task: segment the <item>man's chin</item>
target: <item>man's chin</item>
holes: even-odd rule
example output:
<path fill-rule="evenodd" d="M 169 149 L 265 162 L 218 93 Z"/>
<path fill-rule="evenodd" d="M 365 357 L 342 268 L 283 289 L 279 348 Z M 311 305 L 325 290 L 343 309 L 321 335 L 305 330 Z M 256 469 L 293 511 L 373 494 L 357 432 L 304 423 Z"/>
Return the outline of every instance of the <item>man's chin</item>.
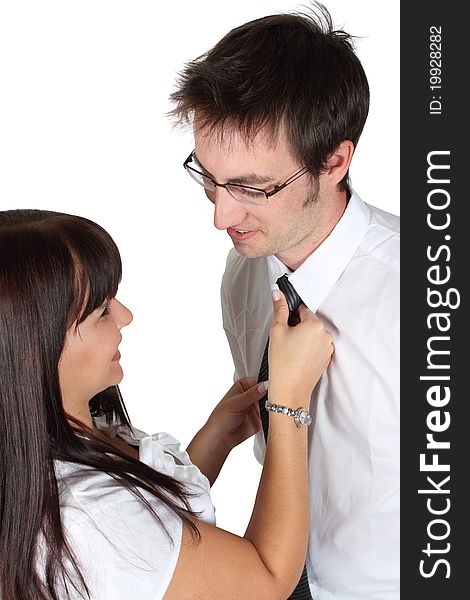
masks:
<path fill-rule="evenodd" d="M 241 242 L 237 242 L 232 239 L 235 250 L 240 254 L 248 258 L 258 258 L 265 257 L 271 255 L 268 253 L 262 249 L 258 248 L 252 246 L 247 243 Z"/>

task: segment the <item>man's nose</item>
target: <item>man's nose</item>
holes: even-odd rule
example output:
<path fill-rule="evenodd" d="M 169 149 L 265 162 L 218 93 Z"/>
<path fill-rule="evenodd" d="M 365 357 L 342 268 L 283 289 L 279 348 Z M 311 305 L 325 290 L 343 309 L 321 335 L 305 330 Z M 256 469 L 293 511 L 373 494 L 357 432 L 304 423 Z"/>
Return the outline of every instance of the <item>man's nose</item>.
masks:
<path fill-rule="evenodd" d="M 231 195 L 225 188 L 217 187 L 212 197 L 214 204 L 214 224 L 217 229 L 223 230 L 243 222 L 246 215 L 246 209 L 244 205 L 231 196 Z"/>

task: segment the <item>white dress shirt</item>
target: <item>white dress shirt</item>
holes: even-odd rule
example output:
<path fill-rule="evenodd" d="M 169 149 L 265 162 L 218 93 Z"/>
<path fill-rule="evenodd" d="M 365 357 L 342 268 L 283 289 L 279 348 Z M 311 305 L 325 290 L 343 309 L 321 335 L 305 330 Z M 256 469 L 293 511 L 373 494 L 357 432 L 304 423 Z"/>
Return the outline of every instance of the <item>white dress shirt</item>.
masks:
<path fill-rule="evenodd" d="M 285 272 L 305 304 L 318 315 L 332 335 L 335 349 L 332 361 L 314 391 L 311 404 L 313 423 L 310 428 L 309 467 L 311 514 L 307 568 L 313 599 L 322 600 L 399 600 L 399 218 L 364 203 L 357 195 L 353 194 L 343 215 L 332 232 L 307 260 L 293 274 L 275 257 L 248 259 L 231 250 L 222 283 L 223 321 L 236 368 L 236 377 L 257 376 L 272 319 L 271 285 Z M 259 432 L 255 439 L 255 455 L 262 462 L 265 448 L 263 435 Z"/>
<path fill-rule="evenodd" d="M 88 467 L 55 460 L 55 468 L 59 486 L 62 523 L 68 541 L 77 559 L 93 600 L 161 600 L 169 585 L 178 559 L 181 542 L 182 522 L 174 513 L 153 496 L 141 490 L 163 522 L 166 531 L 136 497 L 107 474 L 91 472 Z M 190 499 L 191 508 L 201 512 L 200 518 L 215 525 L 215 516 L 209 493 L 209 482 L 196 466 L 192 464 L 187 453 L 181 450 L 178 441 L 166 432 L 150 436 L 134 429 L 134 436 L 125 427 L 117 427 L 114 432 L 131 444 L 139 446 L 139 459 L 149 466 L 182 482 L 195 496 Z M 70 598 L 83 598 L 72 591 Z M 66 597 L 61 587 L 58 596 Z"/>

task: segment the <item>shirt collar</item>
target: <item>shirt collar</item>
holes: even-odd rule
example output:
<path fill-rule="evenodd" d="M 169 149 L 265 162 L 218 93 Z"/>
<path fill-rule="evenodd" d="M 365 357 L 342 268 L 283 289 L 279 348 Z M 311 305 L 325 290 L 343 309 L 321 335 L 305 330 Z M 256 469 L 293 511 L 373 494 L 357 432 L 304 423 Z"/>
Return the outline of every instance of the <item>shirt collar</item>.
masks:
<path fill-rule="evenodd" d="M 275 255 L 267 257 L 270 285 L 274 284 L 281 275 L 287 274 L 291 283 L 306 305 L 313 311 L 317 310 L 338 280 L 366 234 L 370 219 L 370 212 L 367 206 L 356 193 L 353 193 L 343 215 L 329 235 L 295 272 L 291 272 Z"/>

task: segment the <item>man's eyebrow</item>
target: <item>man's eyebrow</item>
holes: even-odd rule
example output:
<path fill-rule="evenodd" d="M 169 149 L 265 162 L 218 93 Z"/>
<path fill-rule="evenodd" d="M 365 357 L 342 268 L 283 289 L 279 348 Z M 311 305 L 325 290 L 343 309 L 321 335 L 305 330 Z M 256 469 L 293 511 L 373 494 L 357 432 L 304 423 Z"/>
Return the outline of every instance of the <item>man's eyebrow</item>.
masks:
<path fill-rule="evenodd" d="M 273 182 L 274 178 L 266 175 L 262 175 L 254 173 L 243 175 L 232 178 L 226 183 L 231 183 L 241 185 L 247 185 L 247 186 L 264 184 Z M 201 171 L 209 176 L 213 177 L 211 173 L 205 168 L 197 158 L 196 154 L 194 154 L 193 158 L 195 162 Z"/>
<path fill-rule="evenodd" d="M 257 185 L 270 183 L 274 181 L 272 177 L 265 175 L 257 174 L 253 173 L 231 179 L 229 183 L 251 186 L 252 185 Z"/>

